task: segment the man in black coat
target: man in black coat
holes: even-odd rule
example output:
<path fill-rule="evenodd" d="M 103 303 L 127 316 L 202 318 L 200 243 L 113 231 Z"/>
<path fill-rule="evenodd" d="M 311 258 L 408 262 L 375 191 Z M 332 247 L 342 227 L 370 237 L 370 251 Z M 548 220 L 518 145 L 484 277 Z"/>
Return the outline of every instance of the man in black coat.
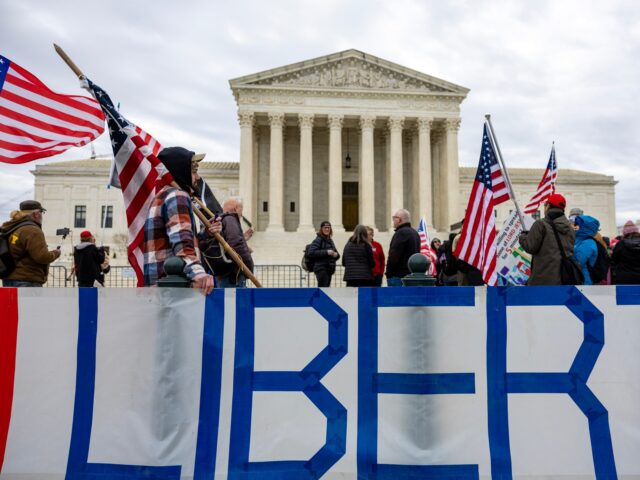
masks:
<path fill-rule="evenodd" d="M 402 286 L 401 279 L 410 273 L 408 266 L 408 259 L 414 254 L 420 252 L 420 239 L 416 230 L 411 227 L 410 220 L 410 213 L 404 209 L 399 209 L 392 217 L 393 224 L 395 232 L 391 240 L 387 262 L 386 274 L 388 286 Z"/>
<path fill-rule="evenodd" d="M 105 260 L 105 252 L 103 248 L 96 247 L 95 243 L 95 239 L 90 231 L 83 231 L 80 235 L 81 243 L 74 248 L 74 269 L 79 287 L 92 287 L 96 286 L 96 280 L 100 283 L 100 279 L 103 279 L 101 266 Z"/>

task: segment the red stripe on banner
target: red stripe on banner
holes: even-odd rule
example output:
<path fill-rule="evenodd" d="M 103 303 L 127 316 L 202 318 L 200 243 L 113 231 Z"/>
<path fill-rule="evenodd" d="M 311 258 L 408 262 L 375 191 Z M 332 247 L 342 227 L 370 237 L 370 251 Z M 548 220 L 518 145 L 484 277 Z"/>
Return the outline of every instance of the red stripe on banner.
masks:
<path fill-rule="evenodd" d="M 12 406 L 15 370 L 17 336 L 18 324 L 18 288 L 0 288 L 0 303 L 3 307 L 0 316 L 0 474 L 2 470 L 10 422 Z"/>

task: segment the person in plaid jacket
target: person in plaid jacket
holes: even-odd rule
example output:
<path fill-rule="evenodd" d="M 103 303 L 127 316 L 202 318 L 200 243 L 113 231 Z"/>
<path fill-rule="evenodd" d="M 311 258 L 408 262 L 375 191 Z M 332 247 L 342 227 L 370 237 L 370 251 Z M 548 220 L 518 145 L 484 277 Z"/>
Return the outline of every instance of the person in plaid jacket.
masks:
<path fill-rule="evenodd" d="M 194 288 L 199 288 L 205 295 L 213 290 L 213 277 L 206 273 L 201 263 L 195 228 L 196 224 L 193 213 L 190 195 L 193 189 L 192 166 L 193 152 L 181 147 L 170 147 L 162 150 L 158 157 L 167 168 L 180 188 L 166 184 L 157 194 L 151 204 L 144 228 L 144 280 L 145 286 L 155 285 L 159 279 L 165 276 L 164 265 L 167 259 L 173 256 L 181 257 L 185 262 L 184 272 Z M 220 231 L 220 225 L 217 221 L 212 227 L 212 231 Z"/>

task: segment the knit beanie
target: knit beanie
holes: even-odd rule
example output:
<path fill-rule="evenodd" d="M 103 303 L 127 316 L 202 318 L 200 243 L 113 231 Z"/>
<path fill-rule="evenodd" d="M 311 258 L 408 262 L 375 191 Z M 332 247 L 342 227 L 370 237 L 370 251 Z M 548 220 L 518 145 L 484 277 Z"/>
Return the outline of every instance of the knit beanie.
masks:
<path fill-rule="evenodd" d="M 623 235 L 628 235 L 632 233 L 638 233 L 639 231 L 638 227 L 635 225 L 633 221 L 629 220 L 624 224 L 623 231 Z"/>

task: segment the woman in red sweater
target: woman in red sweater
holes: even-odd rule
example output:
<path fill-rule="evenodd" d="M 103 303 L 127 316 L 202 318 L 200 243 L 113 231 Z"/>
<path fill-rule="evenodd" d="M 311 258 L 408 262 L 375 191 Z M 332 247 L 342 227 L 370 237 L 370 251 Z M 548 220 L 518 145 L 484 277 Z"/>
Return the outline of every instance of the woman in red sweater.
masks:
<path fill-rule="evenodd" d="M 385 257 L 383 249 L 380 243 L 373 240 L 374 232 L 371 227 L 367 227 L 370 242 L 372 247 L 375 263 L 375 265 L 372 270 L 372 273 L 374 277 L 374 286 L 381 286 L 384 273 L 385 269 Z"/>

